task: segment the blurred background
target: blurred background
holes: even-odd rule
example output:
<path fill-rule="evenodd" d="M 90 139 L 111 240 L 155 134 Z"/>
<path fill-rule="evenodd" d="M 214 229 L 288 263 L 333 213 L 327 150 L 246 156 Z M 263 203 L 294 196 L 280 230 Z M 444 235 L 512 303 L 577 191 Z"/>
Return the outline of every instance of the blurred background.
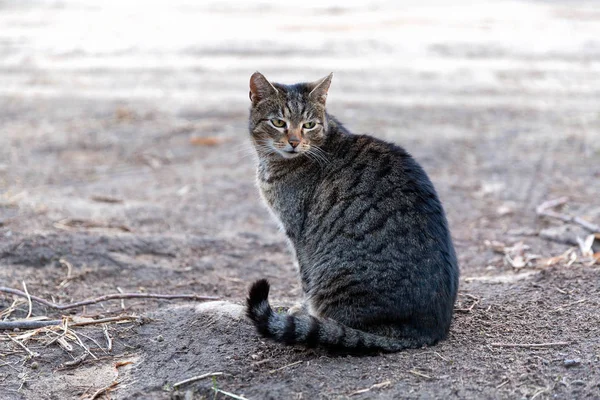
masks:
<path fill-rule="evenodd" d="M 570 193 L 586 203 L 598 188 L 600 100 L 600 12 L 595 1 L 381 1 L 347 2 L 306 0 L 292 6 L 276 1 L 43 1 L 0 1 L 0 228 L 5 236 L 71 230 L 130 231 L 138 234 L 187 233 L 229 240 L 259 233 L 264 240 L 280 243 L 282 239 L 260 203 L 254 187 L 254 159 L 247 139 L 248 79 L 257 69 L 272 80 L 285 83 L 315 80 L 333 71 L 335 76 L 328 100 L 329 110 L 356 133 L 367 133 L 399 143 L 415 155 L 431 175 L 446 204 L 458 243 L 482 239 L 479 229 L 506 228 L 536 219 L 531 210 L 548 196 Z"/>
<path fill-rule="evenodd" d="M 251 280 L 266 277 L 275 282 L 271 296 L 277 304 L 290 305 L 302 294 L 284 237 L 260 201 L 254 182 L 254 158 L 247 131 L 249 76 L 257 70 L 276 82 L 314 81 L 334 71 L 327 109 L 355 133 L 367 133 L 402 145 L 417 158 L 433 180 L 447 212 L 462 271 L 457 317 L 449 340 L 435 349 L 445 356 L 416 359 L 403 355 L 352 361 L 319 359 L 259 342 L 249 324 L 199 320 L 185 309 L 168 308 L 157 320 L 119 338 L 145 360 L 134 368 L 135 390 L 162 392 L 165 384 L 184 378 L 183 371 L 229 371 L 228 387 L 262 399 L 271 387 L 280 387 L 279 398 L 292 398 L 290 381 L 296 392 L 346 394 L 390 379 L 389 398 L 407 397 L 414 389 L 435 398 L 478 398 L 483 390 L 503 398 L 543 398 L 552 387 L 559 396 L 573 399 L 576 382 L 593 381 L 598 351 L 597 273 L 587 259 L 576 263 L 565 244 L 577 245 L 576 237 L 590 235 L 575 225 L 553 224 L 553 236 L 541 236 L 549 222 L 538 217 L 535 210 L 544 201 L 567 195 L 563 212 L 600 222 L 600 7 L 598 1 L 411 0 L 397 1 L 264 1 L 0 0 L 0 286 L 20 288 L 25 281 L 30 292 L 63 303 L 119 291 L 209 294 L 240 303 Z M 56 347 L 36 373 L 16 358 L 25 376 L 6 367 L 0 373 L 4 386 L 35 399 L 52 392 L 60 399 L 89 390 L 89 380 L 100 376 L 92 367 L 64 371 L 65 381 L 56 379 L 58 363 L 71 358 Z M 553 342 L 559 339 L 578 343 L 577 353 L 544 354 L 548 360 L 489 349 L 489 341 Z M 0 315 L 27 316 L 27 304 L 1 296 Z M 311 367 L 282 381 L 275 371 L 297 363 L 297 357 L 309 358 Z M 166 303 L 127 301 L 127 312 L 147 313 Z M 262 351 L 275 361 L 263 364 L 252 384 L 254 364 L 235 360 L 255 360 Z M 113 316 L 123 311 L 116 302 L 89 311 Z M 561 358 L 581 357 L 586 367 L 565 370 Z M 527 280 L 540 271 L 541 256 L 557 265 L 552 272 Z M 102 387 L 115 378 L 112 360 L 105 362 Z M 159 352 L 153 339 L 160 333 L 167 339 Z M 405 371 L 423 367 L 417 377 Z M 565 303 L 569 312 L 554 313 Z M 587 393 L 598 393 L 591 382 Z M 205 380 L 207 395 L 215 395 Z"/>

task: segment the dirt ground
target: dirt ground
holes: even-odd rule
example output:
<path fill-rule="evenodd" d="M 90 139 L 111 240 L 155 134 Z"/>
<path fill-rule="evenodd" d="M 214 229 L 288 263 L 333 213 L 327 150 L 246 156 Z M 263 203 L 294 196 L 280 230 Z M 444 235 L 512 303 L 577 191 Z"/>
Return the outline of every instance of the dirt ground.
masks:
<path fill-rule="evenodd" d="M 556 1 L 485 2 L 475 6 L 466 1 L 370 2 L 366 5 L 308 1 L 293 9 L 274 1 L 255 3 L 150 2 L 141 9 L 138 2 L 70 2 L 0 1 L 0 286 L 22 289 L 25 281 L 30 294 L 64 303 L 117 292 L 180 293 L 219 296 L 222 302 L 132 300 L 105 302 L 63 314 L 98 318 L 134 314 L 137 320 L 75 328 L 82 344 L 70 337 L 71 350 L 42 334 L 19 341 L 35 354 L 33 358 L 12 340 L 25 332 L 0 331 L 0 398 L 5 399 L 88 399 L 115 380 L 119 383 L 98 398 L 131 399 L 226 399 L 232 395 L 249 399 L 600 398 L 600 266 L 573 244 L 590 234 L 576 225 L 537 216 L 535 208 L 546 200 L 569 196 L 561 212 L 600 224 L 600 11 L 594 2 Z M 277 81 L 313 80 L 335 71 L 328 108 L 352 130 L 391 140 L 407 148 L 428 171 L 445 205 L 461 266 L 460 294 L 450 338 L 434 347 L 372 357 L 337 357 L 318 351 L 277 345 L 260 339 L 240 310 L 250 281 L 266 276 L 272 283 L 271 302 L 282 307 L 291 305 L 302 293 L 283 236 L 261 203 L 254 184 L 254 160 L 246 132 L 248 78 L 256 70 Z M 27 300 L 1 294 L 0 319 L 14 320 L 28 316 Z M 61 313 L 34 303 L 31 315 L 61 318 Z M 215 374 L 175 388 L 174 383 L 203 374 Z M 94 353 L 75 366 L 67 365 L 87 351 Z M 550 344 L 556 346 L 508 347 L 503 344 Z"/>

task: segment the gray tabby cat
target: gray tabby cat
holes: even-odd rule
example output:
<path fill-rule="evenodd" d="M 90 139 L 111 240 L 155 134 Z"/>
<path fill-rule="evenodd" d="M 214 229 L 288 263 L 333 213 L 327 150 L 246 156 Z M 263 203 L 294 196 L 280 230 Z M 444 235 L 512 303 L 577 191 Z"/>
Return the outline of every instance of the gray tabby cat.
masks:
<path fill-rule="evenodd" d="M 270 82 L 257 71 L 250 79 L 251 104 L 249 127 L 252 141 L 258 154 L 257 178 L 262 197 L 280 223 L 291 244 L 298 266 L 305 298 L 302 305 L 291 308 L 287 315 L 274 312 L 268 303 L 269 283 L 261 279 L 252 285 L 247 302 L 247 314 L 262 335 L 287 344 L 300 344 L 348 353 L 391 352 L 433 344 L 446 337 L 451 321 L 458 284 L 459 270 L 444 211 L 432 184 L 423 170 L 407 152 L 398 146 L 369 136 L 352 134 L 326 112 L 325 105 L 332 74 L 318 82 L 287 85 Z"/>

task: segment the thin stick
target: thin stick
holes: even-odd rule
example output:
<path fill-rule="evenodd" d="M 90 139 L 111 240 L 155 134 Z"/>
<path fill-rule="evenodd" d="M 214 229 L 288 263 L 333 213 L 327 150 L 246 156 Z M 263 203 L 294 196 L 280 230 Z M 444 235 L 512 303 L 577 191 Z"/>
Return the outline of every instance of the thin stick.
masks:
<path fill-rule="evenodd" d="M 36 329 L 49 326 L 58 326 L 63 324 L 63 320 L 50 320 L 34 321 L 18 320 L 16 321 L 0 321 L 0 330 L 29 329 Z M 74 327 L 101 324 L 121 321 L 136 320 L 138 317 L 130 315 L 124 315 L 126 316 L 110 317 L 101 319 L 77 322 L 71 324 L 69 325 Z"/>
<path fill-rule="evenodd" d="M 525 343 L 492 343 L 491 346 L 494 347 L 507 347 L 530 348 L 536 348 L 557 347 L 566 346 L 570 344 L 570 342 L 552 342 L 548 343 L 533 343 L 529 344 Z"/>
<path fill-rule="evenodd" d="M 14 342 L 26 351 L 31 357 L 35 357 L 35 354 L 25 346 L 25 345 L 13 338 L 8 334 L 5 335 L 10 339 L 10 340 Z"/>
<path fill-rule="evenodd" d="M 28 296 L 28 294 L 19 290 L 5 287 L 0 287 L 0 292 L 8 293 L 23 297 L 29 298 L 34 301 L 42 304 L 57 310 L 65 310 L 106 301 L 115 300 L 137 298 L 160 299 L 168 300 L 185 299 L 199 301 L 216 300 L 220 297 L 212 296 L 201 296 L 194 294 L 183 294 L 169 295 L 145 293 L 123 293 L 106 295 L 95 298 L 73 303 L 63 304 L 57 304 L 36 296 Z"/>
<path fill-rule="evenodd" d="M 135 316 L 127 315 L 123 316 L 115 317 L 109 317 L 96 320 L 86 321 L 71 323 L 69 326 L 75 327 L 82 326 L 101 324 L 111 322 L 134 320 L 139 319 Z"/>
<path fill-rule="evenodd" d="M 189 378 L 179 382 L 173 384 L 173 388 L 176 388 L 183 385 L 203 379 L 210 377 L 219 376 L 223 375 L 223 372 L 211 372 L 213 373 L 208 373 Z"/>
<path fill-rule="evenodd" d="M 76 339 L 76 340 L 81 347 L 95 359 L 97 360 L 97 358 L 89 349 L 83 342 L 77 334 L 72 330 L 69 332 L 72 333 Z"/>
<path fill-rule="evenodd" d="M 25 281 L 22 281 L 22 283 L 28 302 L 28 313 L 25 319 L 29 319 L 32 313 L 32 303 L 30 294 L 28 292 L 27 287 Z"/>
<path fill-rule="evenodd" d="M 556 212 L 551 210 L 551 209 L 564 204 L 569 200 L 568 197 L 560 197 L 562 198 L 547 201 L 543 203 L 536 208 L 536 215 L 541 216 L 558 219 L 565 222 L 573 223 L 577 224 L 581 226 L 592 233 L 596 233 L 600 232 L 600 226 L 585 220 L 579 217 Z"/>
<path fill-rule="evenodd" d="M 89 400 L 93 400 L 97 398 L 102 394 L 108 391 L 118 385 L 119 383 L 118 381 L 114 380 L 113 382 L 106 386 L 102 388 L 97 390 L 89 399 Z"/>
<path fill-rule="evenodd" d="M 509 383 L 509 382 L 508 378 L 507 380 L 504 380 L 503 382 L 496 386 L 496 389 L 498 389 L 504 386 L 508 383 Z"/>
<path fill-rule="evenodd" d="M 439 353 L 434 351 L 430 351 L 432 352 L 428 352 L 418 353 L 414 355 L 424 355 L 428 356 L 430 354 L 434 354 L 436 355 L 444 361 L 449 362 L 451 361 L 448 358 L 444 357 Z"/>
<path fill-rule="evenodd" d="M 87 335 L 82 333 L 83 332 L 79 332 L 79 335 L 84 336 L 82 337 L 86 338 L 91 341 L 103 352 L 107 355 L 109 354 L 100 346 L 100 345 L 95 339 Z M 74 331 L 73 333 L 75 334 Z"/>
<path fill-rule="evenodd" d="M 216 388 L 212 388 L 216 393 L 220 393 L 224 395 L 232 398 L 238 400 L 248 400 L 248 399 L 242 396 L 238 395 Z"/>
<path fill-rule="evenodd" d="M 292 363 L 288 364 L 282 367 L 275 369 L 269 371 L 271 374 L 276 372 L 287 368 L 293 366 L 297 365 L 303 362 L 303 360 L 302 360 Z"/>
<path fill-rule="evenodd" d="M 61 366 L 62 368 L 76 366 L 80 364 L 87 358 L 88 354 L 89 353 L 85 352 L 80 355 L 80 356 L 76 358 L 71 361 L 64 362 Z"/>
<path fill-rule="evenodd" d="M 377 384 L 373 384 L 373 385 L 367 388 L 357 390 L 349 394 L 348 396 L 353 396 L 359 394 L 365 393 L 370 391 L 373 389 L 377 389 L 384 388 L 391 385 L 391 381 L 388 380 Z"/>
<path fill-rule="evenodd" d="M 428 375 L 421 373 L 413 369 L 414 370 L 409 370 L 408 372 L 417 376 L 419 376 L 428 379 L 432 379 L 432 377 Z"/>
<path fill-rule="evenodd" d="M 473 309 L 475 306 L 479 304 L 479 299 L 477 299 L 467 308 L 457 308 L 453 311 L 459 312 L 470 313 Z"/>
<path fill-rule="evenodd" d="M 18 320 L 16 321 L 0 321 L 0 330 L 28 329 L 36 329 L 48 326 L 58 325 L 62 325 L 62 320 L 57 320 L 35 321 Z"/>

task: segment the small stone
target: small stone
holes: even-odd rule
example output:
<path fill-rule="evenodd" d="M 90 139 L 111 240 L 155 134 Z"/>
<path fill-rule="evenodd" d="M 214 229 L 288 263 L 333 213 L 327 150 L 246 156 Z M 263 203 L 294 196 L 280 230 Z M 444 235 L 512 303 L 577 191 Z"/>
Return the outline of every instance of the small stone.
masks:
<path fill-rule="evenodd" d="M 157 341 L 159 342 L 163 342 L 164 341 L 164 337 L 162 335 L 158 335 L 157 337 Z"/>
<path fill-rule="evenodd" d="M 581 364 L 581 360 L 579 359 L 565 359 L 563 363 L 564 366 L 568 368 L 571 367 L 579 366 Z"/>
<path fill-rule="evenodd" d="M 35 370 L 39 368 L 39 366 L 38 362 L 35 361 L 31 363 L 30 367 Z"/>

